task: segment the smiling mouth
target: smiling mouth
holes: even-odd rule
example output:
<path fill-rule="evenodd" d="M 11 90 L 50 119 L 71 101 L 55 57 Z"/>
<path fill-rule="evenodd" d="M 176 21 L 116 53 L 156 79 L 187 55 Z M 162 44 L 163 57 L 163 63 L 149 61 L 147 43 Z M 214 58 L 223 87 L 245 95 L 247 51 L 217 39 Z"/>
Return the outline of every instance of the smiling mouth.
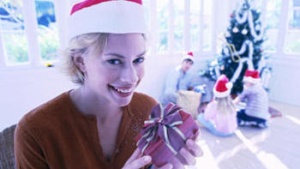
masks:
<path fill-rule="evenodd" d="M 123 94 L 127 94 L 132 92 L 133 90 L 133 88 L 124 89 L 113 87 L 115 86 L 110 86 L 111 88 L 119 93 Z"/>
<path fill-rule="evenodd" d="M 133 90 L 129 89 L 125 90 L 120 89 L 116 89 L 116 88 L 114 89 L 121 93 L 129 93 Z"/>

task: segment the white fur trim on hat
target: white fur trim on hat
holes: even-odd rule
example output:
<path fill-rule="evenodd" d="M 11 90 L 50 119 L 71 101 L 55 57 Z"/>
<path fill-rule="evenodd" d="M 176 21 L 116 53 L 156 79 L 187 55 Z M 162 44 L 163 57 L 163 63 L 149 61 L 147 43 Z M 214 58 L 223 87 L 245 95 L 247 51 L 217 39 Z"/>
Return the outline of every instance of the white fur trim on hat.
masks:
<path fill-rule="evenodd" d="M 70 15 L 68 22 L 69 30 L 69 37 L 70 39 L 79 35 L 89 33 L 114 33 L 119 34 L 126 33 L 146 33 L 146 25 L 144 15 L 144 10 L 142 5 L 134 2 L 123 0 L 114 0 L 110 1 L 107 1 L 92 5 L 81 9 L 77 11 Z"/>
<path fill-rule="evenodd" d="M 220 92 L 216 90 L 216 88 L 213 89 L 214 95 L 214 96 L 219 98 L 228 97 L 226 96 L 230 95 L 231 89 L 233 85 L 231 82 L 228 82 L 226 85 L 228 89 L 228 90 L 224 92 Z"/>
<path fill-rule="evenodd" d="M 181 61 L 187 60 L 188 59 L 192 61 L 193 63 L 194 61 L 194 56 L 193 52 L 188 52 L 182 57 Z"/>
<path fill-rule="evenodd" d="M 250 77 L 245 77 L 244 76 L 243 81 L 246 82 L 254 84 L 258 84 L 260 81 L 260 79 L 258 79 Z"/>
<path fill-rule="evenodd" d="M 256 84 L 260 82 L 259 72 L 256 70 L 251 70 L 247 69 L 244 76 L 243 81 L 246 82 L 254 84 Z"/>

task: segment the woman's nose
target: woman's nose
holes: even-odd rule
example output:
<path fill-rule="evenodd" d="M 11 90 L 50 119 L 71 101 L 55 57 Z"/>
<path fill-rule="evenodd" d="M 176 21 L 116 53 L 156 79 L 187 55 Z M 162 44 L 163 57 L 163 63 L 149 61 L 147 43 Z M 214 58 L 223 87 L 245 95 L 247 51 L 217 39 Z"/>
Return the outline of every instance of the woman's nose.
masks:
<path fill-rule="evenodd" d="M 120 79 L 123 83 L 124 82 L 132 84 L 130 83 L 136 83 L 138 80 L 138 74 L 136 68 L 135 69 L 134 65 L 128 65 L 124 67 L 122 71 L 121 69 Z"/>

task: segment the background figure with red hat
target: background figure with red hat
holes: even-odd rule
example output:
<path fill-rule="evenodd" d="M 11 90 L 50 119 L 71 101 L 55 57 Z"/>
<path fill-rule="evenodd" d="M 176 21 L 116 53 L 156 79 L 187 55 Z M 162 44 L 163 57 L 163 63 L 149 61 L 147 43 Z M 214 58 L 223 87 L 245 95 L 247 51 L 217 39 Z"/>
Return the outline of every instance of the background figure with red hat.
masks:
<path fill-rule="evenodd" d="M 267 92 L 265 90 L 261 84 L 259 74 L 260 73 L 256 70 L 251 70 L 247 69 L 245 73 L 243 80 L 244 85 L 242 93 L 235 98 L 234 103 L 236 104 L 240 102 L 244 102 L 245 104 L 245 108 L 238 111 L 237 117 L 238 119 L 238 125 L 241 126 L 252 126 L 262 128 L 266 128 L 268 125 L 268 120 L 270 119 L 270 115 L 268 110 L 269 106 L 269 101 Z"/>
<path fill-rule="evenodd" d="M 236 108 L 231 98 L 230 91 L 231 93 L 232 84 L 225 75 L 221 75 L 218 79 L 214 87 L 213 91 L 214 97 L 212 101 L 208 103 L 208 104 L 204 112 L 198 115 L 198 120 L 202 126 L 203 125 L 206 128 L 212 133 L 218 136 L 232 136 L 237 128 Z"/>
<path fill-rule="evenodd" d="M 190 70 L 194 62 L 194 56 L 192 52 L 188 52 L 181 58 L 181 62 L 180 65 L 176 66 L 176 68 L 169 71 L 165 80 L 164 85 L 164 86 L 161 98 L 161 102 L 164 106 L 170 102 L 176 104 L 176 103 L 178 96 L 178 91 L 181 90 L 193 90 L 192 77 Z"/>
<path fill-rule="evenodd" d="M 146 27 L 143 8 L 141 0 L 85 0 L 74 5 L 68 23 L 70 40 L 65 52 L 65 68 L 66 72 L 78 87 L 63 93 L 29 112 L 19 121 L 15 133 L 15 154 L 16 168 L 59 169 L 135 169 L 144 168 L 151 164 L 151 156 L 143 155 L 137 147 L 137 136 L 144 125 L 144 121 L 148 120 L 152 109 L 158 102 L 150 96 L 135 91 L 144 75 L 144 61 L 146 57 Z M 185 146 L 181 148 L 175 157 L 170 159 L 169 163 L 162 167 L 166 168 L 180 168 L 195 162 L 195 156 L 201 156 L 201 150 L 194 140 L 188 139 Z"/>

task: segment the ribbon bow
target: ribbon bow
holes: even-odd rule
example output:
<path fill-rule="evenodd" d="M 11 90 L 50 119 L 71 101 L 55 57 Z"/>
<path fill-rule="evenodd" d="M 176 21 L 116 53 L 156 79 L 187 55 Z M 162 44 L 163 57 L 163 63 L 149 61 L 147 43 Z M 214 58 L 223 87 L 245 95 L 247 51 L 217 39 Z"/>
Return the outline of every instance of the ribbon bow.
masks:
<path fill-rule="evenodd" d="M 179 150 L 185 143 L 186 138 L 184 134 L 175 126 L 180 125 L 184 122 L 183 121 L 182 118 L 179 112 L 181 108 L 171 103 L 169 103 L 164 110 L 160 104 L 157 105 L 153 108 L 150 119 L 144 122 L 144 126 L 141 133 L 142 135 L 141 139 L 139 140 L 137 144 L 140 148 L 143 153 L 152 141 L 156 142 L 155 141 L 160 138 L 164 141 L 164 142 L 174 155 L 176 155 Z"/>

